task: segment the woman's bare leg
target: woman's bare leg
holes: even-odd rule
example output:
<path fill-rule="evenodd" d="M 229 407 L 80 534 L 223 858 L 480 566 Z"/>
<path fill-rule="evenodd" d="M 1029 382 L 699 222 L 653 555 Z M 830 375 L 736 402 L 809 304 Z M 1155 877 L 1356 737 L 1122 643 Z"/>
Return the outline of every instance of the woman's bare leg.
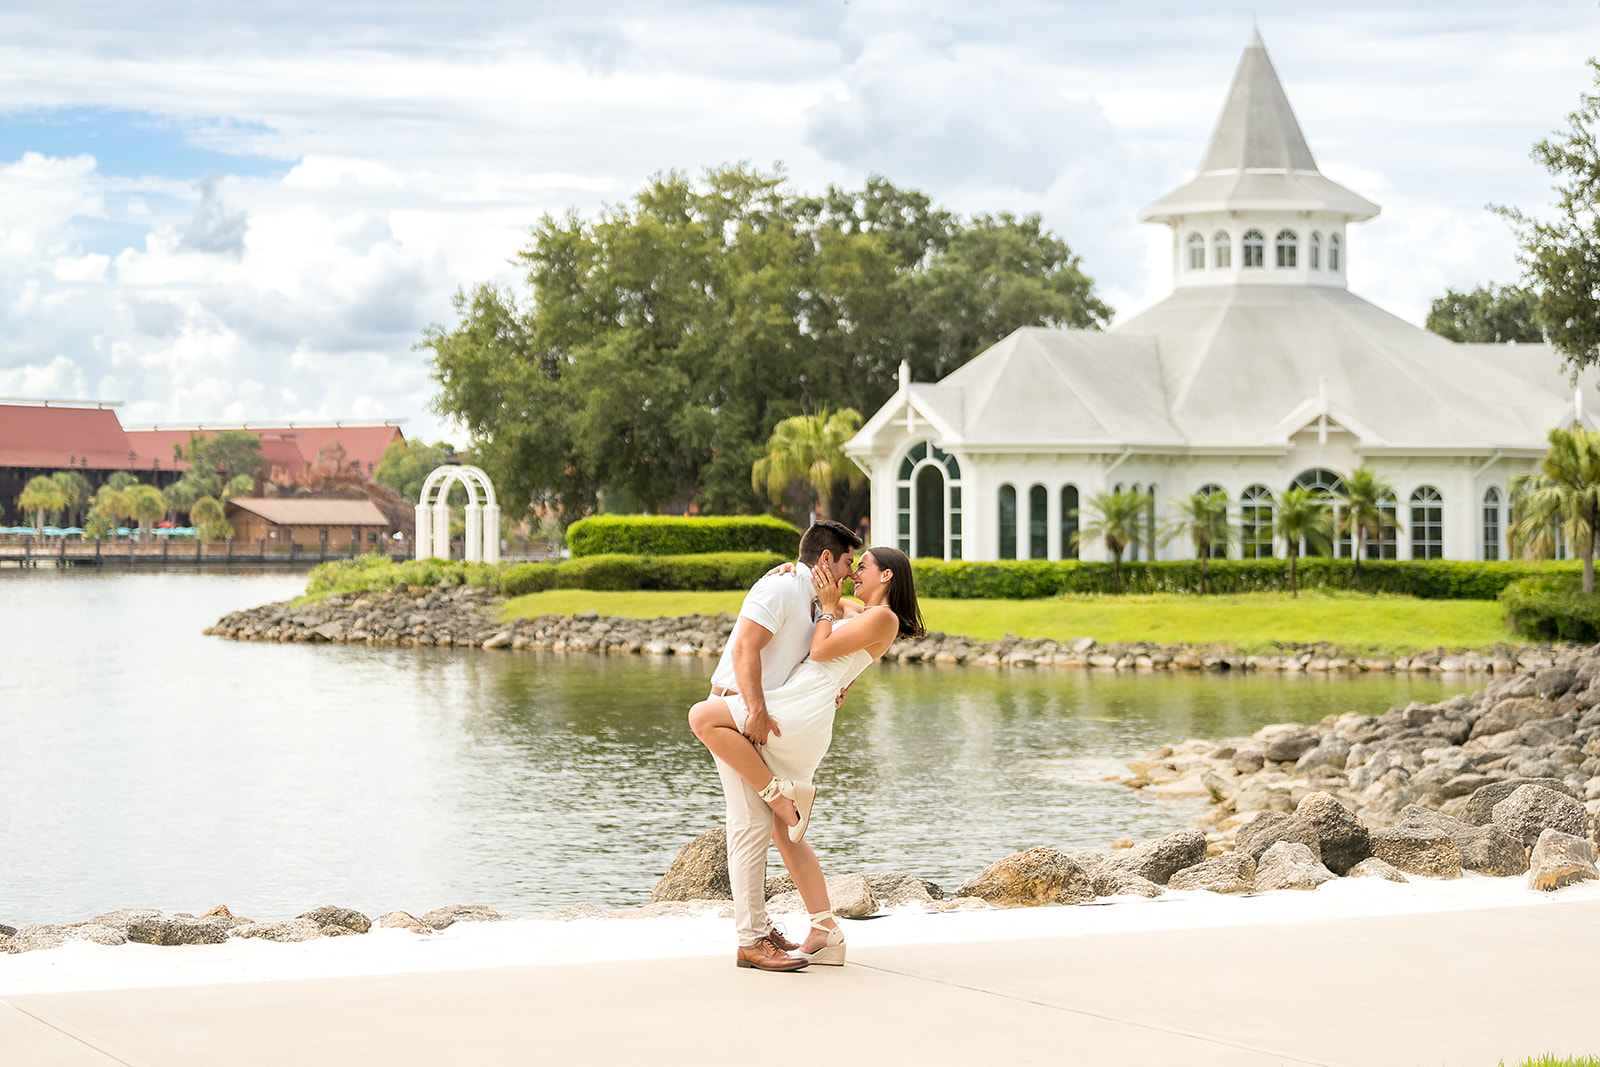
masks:
<path fill-rule="evenodd" d="M 787 833 L 775 831 L 773 841 L 809 912 L 813 913 L 831 910 L 825 879 L 815 852 L 807 842 L 789 842 Z M 826 935 L 810 928 L 800 950 L 804 952 L 815 952 L 826 944 Z M 821 921 L 829 929 L 837 927 L 836 919 L 831 918 Z"/>
<path fill-rule="evenodd" d="M 691 729 L 713 755 L 731 768 L 758 793 L 768 785 L 774 777 L 755 747 L 737 727 L 726 701 L 719 697 L 712 697 L 693 706 L 689 714 Z M 769 804 L 779 820 L 787 826 L 796 825 L 800 819 L 792 799 L 780 796 Z M 788 835 L 775 835 L 775 840 Z"/>

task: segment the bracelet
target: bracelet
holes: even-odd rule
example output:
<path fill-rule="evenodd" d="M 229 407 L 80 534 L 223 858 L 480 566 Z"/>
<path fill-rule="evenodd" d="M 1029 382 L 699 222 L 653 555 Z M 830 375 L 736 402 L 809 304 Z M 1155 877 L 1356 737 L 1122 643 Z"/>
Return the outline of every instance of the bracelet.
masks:
<path fill-rule="evenodd" d="M 830 612 L 823 612 L 818 615 L 814 621 L 814 625 L 825 620 L 829 621 L 830 623 L 835 620 L 835 615 Z"/>

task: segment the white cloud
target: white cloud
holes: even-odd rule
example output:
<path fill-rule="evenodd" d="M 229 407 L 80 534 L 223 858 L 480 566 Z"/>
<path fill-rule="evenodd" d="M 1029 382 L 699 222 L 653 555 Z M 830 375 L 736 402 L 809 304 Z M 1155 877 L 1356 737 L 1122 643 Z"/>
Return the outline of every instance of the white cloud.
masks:
<path fill-rule="evenodd" d="M 603 19 L 576 5 L 481 2 L 459 5 L 270 3 L 197 16 L 192 6 L 10 5 L 0 16 L 0 88 L 11 107 L 114 109 L 171 117 L 197 148 L 255 156 L 213 177 L 114 162 L 91 142 L 50 155 L 18 146 L 0 168 L 0 392 L 125 398 L 129 421 L 408 415 L 410 433 L 438 433 L 424 357 L 411 349 L 427 322 L 450 320 L 450 293 L 477 280 L 515 281 L 513 258 L 539 214 L 624 200 L 652 173 L 748 160 L 762 167 L 782 159 L 800 188 L 856 184 L 875 171 L 964 212 L 1040 211 L 1124 316 L 1162 296 L 1170 249 L 1165 231 L 1136 223 L 1137 209 L 1182 181 L 1197 162 L 1249 29 L 1250 7 L 1155 3 L 1128 8 L 1018 0 L 988 6 L 873 0 L 839 3 L 616 3 Z M 1600 19 L 1590 2 L 1552 1 L 1536 20 L 1506 5 L 1356 2 L 1337 9 L 1261 8 L 1263 35 L 1323 169 L 1384 206 L 1383 217 L 1352 232 L 1351 276 L 1357 292 L 1417 322 L 1443 287 L 1514 280 L 1513 245 L 1487 201 L 1537 208 L 1548 200 L 1545 176 L 1526 159 L 1529 143 L 1559 125 L 1591 77 L 1582 62 Z"/>

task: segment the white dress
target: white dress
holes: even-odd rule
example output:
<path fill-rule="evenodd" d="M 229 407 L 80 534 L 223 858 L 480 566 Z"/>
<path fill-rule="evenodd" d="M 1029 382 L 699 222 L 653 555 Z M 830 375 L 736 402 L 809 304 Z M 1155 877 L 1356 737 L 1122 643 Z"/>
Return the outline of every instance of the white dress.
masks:
<path fill-rule="evenodd" d="M 765 692 L 768 714 L 783 733 L 770 735 L 766 745 L 757 748 L 774 777 L 809 783 L 831 743 L 836 695 L 875 660 L 869 651 L 862 649 L 848 655 L 825 661 L 804 660 L 795 668 L 780 687 Z M 748 710 L 741 695 L 731 693 L 726 699 L 736 726 L 743 732 Z M 835 631 L 851 623 L 851 619 L 835 623 Z"/>

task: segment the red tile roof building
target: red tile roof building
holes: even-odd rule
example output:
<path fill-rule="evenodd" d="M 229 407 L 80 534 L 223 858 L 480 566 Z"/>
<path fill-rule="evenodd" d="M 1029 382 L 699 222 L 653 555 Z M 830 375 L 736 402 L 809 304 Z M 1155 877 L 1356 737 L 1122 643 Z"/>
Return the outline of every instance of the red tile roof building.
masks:
<path fill-rule="evenodd" d="M 123 428 L 112 403 L 61 401 L 0 401 L 0 525 L 15 515 L 15 500 L 31 477 L 70 469 L 79 471 L 97 488 L 114 471 L 125 471 L 150 484 L 167 485 L 189 466 L 175 458 L 174 446 L 187 446 L 192 432 L 207 436 L 222 430 L 245 429 L 260 436 L 264 466 L 294 477 L 314 463 L 320 450 L 337 441 L 345 450 L 347 462 L 364 477 L 371 478 L 388 445 L 405 439 L 396 423 L 317 424 L 271 423 Z"/>

